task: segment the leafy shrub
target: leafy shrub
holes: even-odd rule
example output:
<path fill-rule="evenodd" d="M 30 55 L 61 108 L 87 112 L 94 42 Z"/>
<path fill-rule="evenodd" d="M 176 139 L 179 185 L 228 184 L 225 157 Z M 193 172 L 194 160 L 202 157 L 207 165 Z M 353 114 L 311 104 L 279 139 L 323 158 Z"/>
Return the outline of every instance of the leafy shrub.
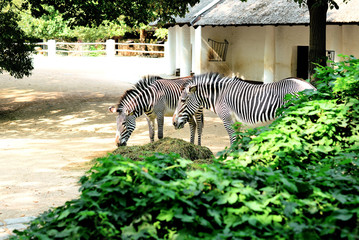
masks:
<path fill-rule="evenodd" d="M 31 227 L 13 238 L 24 239 L 34 238 L 45 239 L 63 238 L 68 239 L 358 239 L 359 233 L 359 158 L 359 133 L 358 124 L 359 104 L 353 88 L 359 80 L 355 75 L 358 61 L 353 57 L 331 68 L 318 68 L 317 73 L 321 80 L 318 85 L 318 91 L 309 92 L 289 101 L 278 119 L 268 127 L 238 133 L 238 141 L 220 159 L 225 162 L 215 161 L 211 164 L 203 165 L 201 170 L 190 168 L 191 161 L 182 159 L 176 154 L 159 154 L 135 162 L 118 155 L 110 155 L 105 158 L 98 159 L 98 163 L 81 180 L 81 195 L 79 199 L 68 202 L 63 206 L 45 213 L 32 222 Z M 341 78 L 351 78 L 352 84 L 340 84 Z M 232 158 L 225 160 L 229 154 Z"/>
<path fill-rule="evenodd" d="M 33 237 L 44 239 L 64 238 L 67 239 L 117 239 L 121 238 L 121 228 L 128 225 L 137 223 L 137 222 L 147 218 L 146 209 L 151 210 L 156 205 L 155 202 L 161 202 L 161 199 L 167 200 L 174 195 L 170 189 L 166 189 L 166 184 L 172 180 L 182 178 L 186 175 L 185 170 L 186 160 L 174 160 L 180 156 L 176 155 L 159 155 L 149 158 L 143 162 L 134 162 L 128 159 L 118 155 L 111 155 L 107 157 L 98 159 L 94 167 L 90 170 L 89 175 L 81 178 L 81 194 L 80 198 L 68 202 L 63 206 L 45 213 L 38 217 L 25 232 L 18 233 L 19 239 L 25 239 Z M 178 163 L 178 166 L 168 167 L 169 163 L 174 163 Z M 158 212 L 160 212 L 161 205 L 157 205 Z M 150 234 L 144 233 L 144 236 Z"/>
<path fill-rule="evenodd" d="M 322 90 L 322 92 L 326 92 L 328 94 L 334 94 L 333 99 L 336 96 L 340 98 L 346 97 L 350 97 L 358 99 L 359 97 L 358 93 L 359 89 L 359 60 L 352 56 L 348 57 L 348 56 L 339 55 L 345 59 L 339 63 L 331 62 L 331 67 L 327 66 L 327 67 L 318 66 L 316 70 L 316 77 L 320 79 L 319 83 Z"/>
<path fill-rule="evenodd" d="M 359 224 L 358 220 L 359 206 L 358 189 L 359 173 L 358 168 L 359 144 L 359 101 L 357 93 L 359 81 L 359 61 L 353 57 L 347 57 L 343 62 L 333 63 L 334 67 L 318 67 L 316 75 L 318 79 L 318 91 L 310 91 L 298 97 L 288 96 L 291 100 L 281 109 L 279 118 L 267 128 L 257 129 L 242 133 L 237 132 L 238 140 L 230 149 L 230 154 L 234 159 L 234 163 L 258 171 L 259 168 L 262 175 L 268 170 L 271 175 L 262 184 L 262 186 L 275 186 L 276 192 L 281 192 L 284 204 L 291 207 L 283 209 L 289 227 L 303 238 L 309 234 L 312 238 L 358 238 L 358 232 Z M 285 213 L 290 209 L 290 215 Z"/>

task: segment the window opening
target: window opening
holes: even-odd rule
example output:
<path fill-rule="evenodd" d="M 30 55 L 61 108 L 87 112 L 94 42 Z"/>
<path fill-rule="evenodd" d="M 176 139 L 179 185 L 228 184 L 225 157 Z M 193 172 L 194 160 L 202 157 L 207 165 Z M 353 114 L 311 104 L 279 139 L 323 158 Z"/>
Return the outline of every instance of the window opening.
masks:
<path fill-rule="evenodd" d="M 209 44 L 210 48 L 209 55 L 209 61 L 225 61 L 226 59 L 226 58 L 228 47 L 229 42 L 226 40 L 223 41 L 225 42 L 220 42 L 210 39 L 208 39 Z"/>

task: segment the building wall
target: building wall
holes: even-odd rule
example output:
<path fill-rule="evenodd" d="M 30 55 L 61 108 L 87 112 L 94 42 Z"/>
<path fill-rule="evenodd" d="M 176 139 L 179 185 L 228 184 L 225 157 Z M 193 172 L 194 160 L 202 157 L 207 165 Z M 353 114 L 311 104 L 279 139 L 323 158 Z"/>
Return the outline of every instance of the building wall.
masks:
<path fill-rule="evenodd" d="M 226 39 L 230 42 L 226 62 L 221 63 L 205 61 L 202 65 L 203 71 L 218 71 L 224 74 L 228 75 L 232 74 L 243 78 L 249 80 L 263 81 L 264 65 L 264 50 L 266 35 L 266 31 L 265 27 L 257 26 L 248 27 L 243 26 L 239 27 L 204 27 L 202 30 L 202 38 L 211 38 L 220 41 Z M 295 75 L 296 71 L 296 45 L 308 45 L 308 28 L 303 26 L 296 27 L 284 26 L 274 27 L 275 35 L 275 66 L 274 79 L 276 80 Z M 202 51 L 208 51 L 207 48 Z"/>
<path fill-rule="evenodd" d="M 354 55 L 357 59 L 359 56 L 359 25 L 344 25 L 340 26 L 330 25 L 327 28 L 327 50 L 334 50 L 336 55 L 335 57 L 335 61 L 339 61 L 342 59 L 337 54 L 350 55 Z"/>
<path fill-rule="evenodd" d="M 190 37 L 185 41 L 190 41 L 189 47 L 184 48 L 181 42 L 183 32 L 180 27 L 176 26 L 174 32 L 171 36 L 172 42 L 176 47 L 175 56 L 170 57 L 177 68 L 186 69 L 180 65 L 190 64 L 185 67 L 197 74 L 208 72 L 218 72 L 230 76 L 236 75 L 244 79 L 263 82 L 265 80 L 272 79 L 275 81 L 288 77 L 297 76 L 297 46 L 309 46 L 309 27 L 305 26 L 267 26 L 263 27 L 259 26 L 223 27 L 199 27 L 195 30 L 192 26 L 189 31 Z M 338 54 L 353 55 L 358 58 L 359 56 L 359 25 L 327 25 L 327 50 L 335 50 L 335 61 L 341 60 Z M 208 60 L 210 47 L 208 41 L 209 38 L 217 41 L 222 42 L 226 39 L 229 43 L 226 61 L 220 62 L 213 62 Z M 181 60 L 180 56 L 185 50 L 191 53 L 190 58 L 185 61 Z M 264 53 L 272 55 L 265 58 Z M 272 78 L 268 78 L 268 74 L 272 74 Z"/>
<path fill-rule="evenodd" d="M 303 26 L 277 26 L 276 29 L 276 66 L 275 79 L 278 80 L 289 77 L 296 76 L 297 72 L 297 46 L 309 46 L 309 27 Z"/>
<path fill-rule="evenodd" d="M 252 26 L 250 27 L 243 26 L 239 27 L 202 27 L 202 53 L 201 72 L 219 72 L 228 75 L 235 75 L 250 80 L 263 81 L 264 71 L 264 58 L 266 35 L 266 28 L 259 26 Z M 275 36 L 274 40 L 275 42 L 275 63 L 274 80 L 277 81 L 287 77 L 296 76 L 297 70 L 297 46 L 309 46 L 309 27 L 305 26 L 278 26 L 274 28 Z M 352 55 L 359 57 L 359 25 L 345 25 L 339 26 L 329 25 L 327 28 L 327 50 L 334 50 L 336 54 Z M 229 43 L 228 51 L 226 61 L 222 62 L 208 62 L 208 55 L 209 49 L 208 42 L 208 38 L 223 42 L 225 38 Z M 341 59 L 336 56 L 335 60 L 337 61 Z"/>
<path fill-rule="evenodd" d="M 263 73 L 264 59 L 265 31 L 264 27 L 233 27 L 233 32 L 234 38 L 232 39 L 233 45 L 229 51 L 233 52 L 232 65 L 232 71 L 235 75 L 248 80 L 262 81 Z"/>
<path fill-rule="evenodd" d="M 202 72 L 218 72 L 223 74 L 228 75 L 232 73 L 232 57 L 233 53 L 230 49 L 232 48 L 233 44 L 233 35 L 230 27 L 211 27 L 205 26 L 207 27 L 202 27 L 202 35 L 201 39 L 202 45 L 202 61 L 201 66 Z M 209 50 L 210 48 L 208 40 L 209 38 L 216 41 L 222 42 L 226 39 L 229 43 L 228 52 L 227 51 L 226 61 L 222 62 L 216 62 L 208 61 L 209 55 Z"/>

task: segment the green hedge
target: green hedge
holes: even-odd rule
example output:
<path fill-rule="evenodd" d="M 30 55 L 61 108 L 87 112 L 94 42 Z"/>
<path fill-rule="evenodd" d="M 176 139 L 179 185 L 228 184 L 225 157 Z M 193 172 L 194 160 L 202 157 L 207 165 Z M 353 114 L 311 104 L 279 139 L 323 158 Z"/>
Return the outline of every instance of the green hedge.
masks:
<path fill-rule="evenodd" d="M 357 94 L 359 65 L 358 60 L 352 57 L 347 57 L 344 61 L 325 68 L 317 67 L 318 91 L 309 91 L 293 99 L 281 110 L 279 118 L 268 127 L 237 133 L 238 141 L 225 151 L 219 159 L 212 164 L 202 165 L 201 169 L 191 169 L 191 161 L 183 159 L 175 154 L 157 154 L 136 163 L 119 155 L 112 155 L 99 159 L 93 168 L 81 180 L 81 197 L 69 202 L 38 217 L 27 230 L 18 233 L 14 239 L 192 239 L 359 239 L 359 173 L 358 169 L 359 141 L 358 125 L 359 117 L 359 100 Z"/>

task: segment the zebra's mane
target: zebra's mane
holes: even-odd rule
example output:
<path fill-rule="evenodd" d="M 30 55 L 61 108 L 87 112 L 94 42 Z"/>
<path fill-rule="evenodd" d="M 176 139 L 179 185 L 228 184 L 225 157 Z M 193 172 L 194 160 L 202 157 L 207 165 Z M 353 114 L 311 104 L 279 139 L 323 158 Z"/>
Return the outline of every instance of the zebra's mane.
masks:
<path fill-rule="evenodd" d="M 147 75 L 149 76 L 145 76 L 141 79 L 135 84 L 134 88 L 129 89 L 125 91 L 121 97 L 120 97 L 118 102 L 118 106 L 120 106 L 122 101 L 127 97 L 131 96 L 129 95 L 139 94 L 140 92 L 141 91 L 146 89 L 155 82 L 160 79 L 162 79 L 161 77 L 157 76 L 153 76 Z"/>
<path fill-rule="evenodd" d="M 186 87 L 194 84 L 205 83 L 212 83 L 220 80 L 221 79 L 225 78 L 229 81 L 230 81 L 234 79 L 242 80 L 238 78 L 228 78 L 219 73 L 209 72 L 211 73 L 207 73 L 199 75 L 194 75 L 191 80 L 188 81 L 182 86 L 181 91 L 185 89 Z"/>
<path fill-rule="evenodd" d="M 127 90 L 126 90 L 120 98 L 118 102 L 118 105 L 120 105 L 123 99 L 124 99 L 128 96 L 132 94 L 135 94 L 139 92 L 137 89 L 129 89 Z"/>
<path fill-rule="evenodd" d="M 156 81 L 159 79 L 163 79 L 161 77 L 157 76 L 152 76 L 148 75 L 146 76 L 145 76 L 141 79 L 135 84 L 135 88 L 139 90 L 143 90 L 147 88 L 151 85 Z"/>

